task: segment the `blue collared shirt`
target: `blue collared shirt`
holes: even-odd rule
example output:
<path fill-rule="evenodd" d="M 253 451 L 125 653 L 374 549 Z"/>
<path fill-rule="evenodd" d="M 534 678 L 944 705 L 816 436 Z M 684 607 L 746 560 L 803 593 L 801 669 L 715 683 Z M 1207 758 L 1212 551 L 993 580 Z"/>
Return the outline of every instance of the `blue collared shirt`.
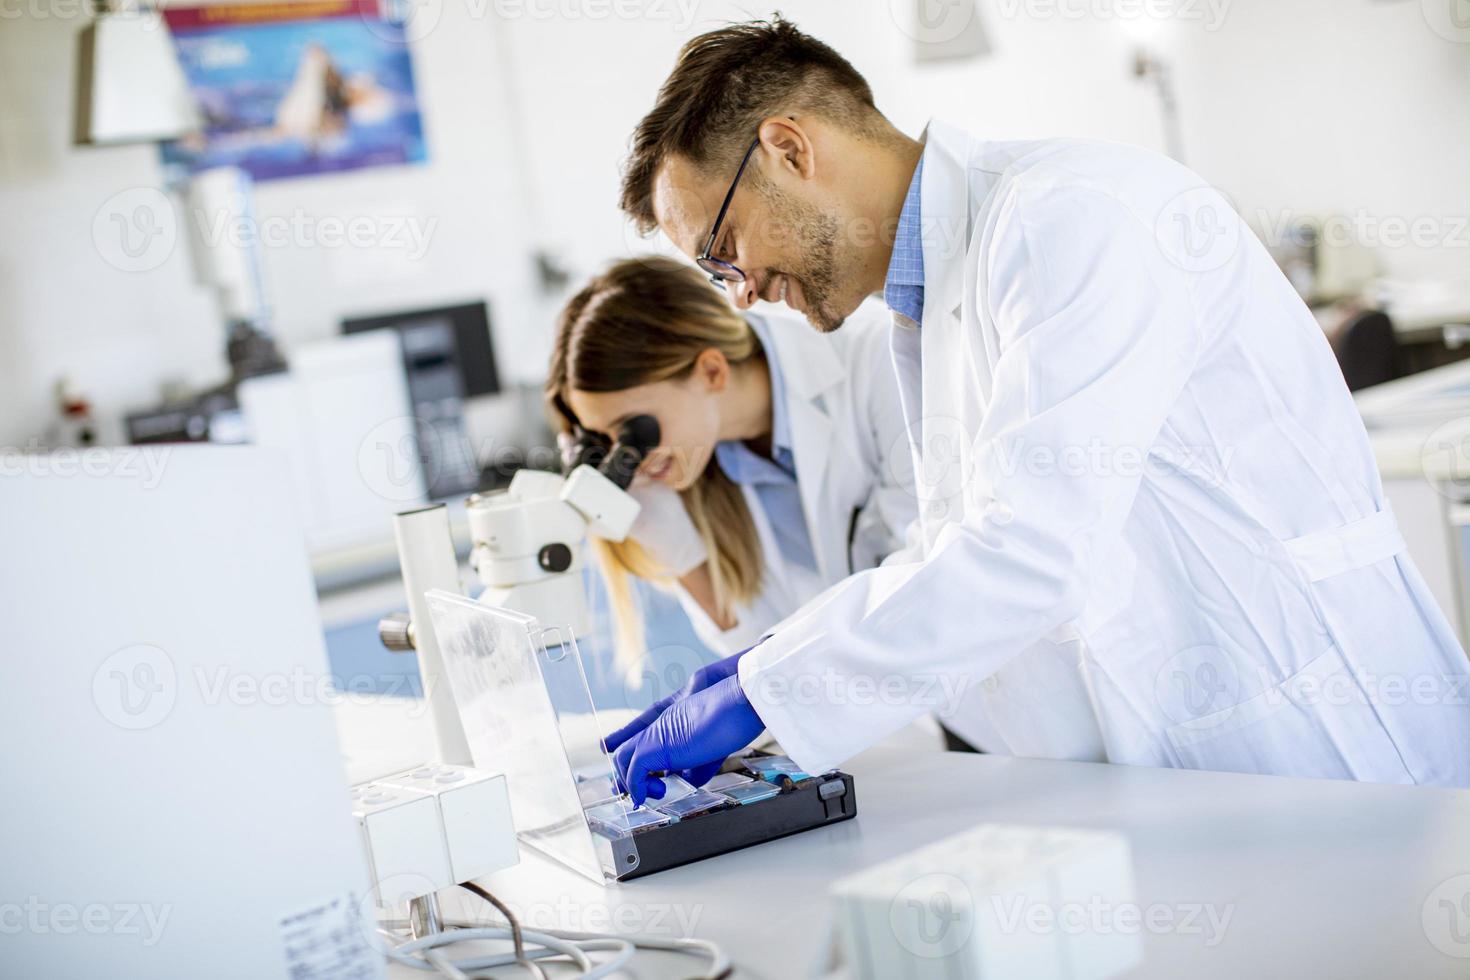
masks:
<path fill-rule="evenodd" d="M 761 342 L 769 369 L 772 404 L 771 459 L 760 455 L 738 440 L 722 441 L 715 446 L 717 463 L 729 479 L 739 485 L 752 487 L 765 513 L 783 560 L 816 573 L 817 564 L 801 503 L 783 375 L 774 350 L 768 325 L 758 316 L 748 315 L 747 320 Z"/>
<path fill-rule="evenodd" d="M 884 284 L 884 300 L 889 309 L 906 317 L 918 325 L 922 322 L 924 298 L 924 274 L 920 192 L 923 168 L 922 155 L 910 183 L 899 218 L 895 241 Z"/>

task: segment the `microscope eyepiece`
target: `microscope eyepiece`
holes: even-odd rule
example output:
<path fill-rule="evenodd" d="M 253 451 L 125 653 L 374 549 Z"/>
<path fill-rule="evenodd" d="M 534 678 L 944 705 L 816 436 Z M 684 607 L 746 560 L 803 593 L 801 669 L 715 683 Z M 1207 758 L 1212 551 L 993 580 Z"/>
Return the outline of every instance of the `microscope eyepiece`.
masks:
<path fill-rule="evenodd" d="M 598 433 L 592 432 L 578 426 L 573 429 L 570 451 L 563 454 L 564 471 L 569 473 L 582 465 L 588 465 L 597 468 L 603 464 L 612 445 L 608 438 Z"/>
<path fill-rule="evenodd" d="M 649 452 L 658 445 L 660 438 L 660 427 L 657 419 L 650 415 L 638 415 L 621 424 L 616 434 L 616 440 L 606 452 L 606 457 L 597 468 L 605 477 L 624 490 L 631 484 L 637 469 Z"/>

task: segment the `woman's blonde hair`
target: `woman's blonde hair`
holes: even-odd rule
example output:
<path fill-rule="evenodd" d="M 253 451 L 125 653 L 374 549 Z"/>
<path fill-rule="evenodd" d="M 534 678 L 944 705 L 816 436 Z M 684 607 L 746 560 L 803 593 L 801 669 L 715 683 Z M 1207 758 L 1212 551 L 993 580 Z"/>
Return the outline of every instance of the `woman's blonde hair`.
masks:
<path fill-rule="evenodd" d="M 619 261 L 588 283 L 563 309 L 558 323 L 545 394 L 553 426 L 566 433 L 579 423 L 566 400 L 569 391 L 610 392 L 688 376 L 703 350 L 718 349 L 733 366 L 765 355 L 752 328 L 696 269 L 669 258 L 650 256 Z M 755 524 L 741 492 L 712 458 L 701 476 L 679 495 L 709 554 L 709 570 L 718 619 L 729 620 L 760 592 L 763 562 Z M 627 667 L 643 653 L 644 628 L 629 580 L 631 574 L 668 589 L 674 577 L 630 538 L 622 542 L 594 541 L 594 549 L 605 576 L 614 618 L 617 660 Z"/>

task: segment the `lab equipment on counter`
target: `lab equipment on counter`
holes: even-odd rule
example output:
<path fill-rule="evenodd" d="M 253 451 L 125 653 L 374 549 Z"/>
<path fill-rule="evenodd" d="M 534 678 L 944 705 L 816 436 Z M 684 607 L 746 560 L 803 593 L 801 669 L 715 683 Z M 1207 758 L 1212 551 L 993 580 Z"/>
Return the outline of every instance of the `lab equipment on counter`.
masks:
<path fill-rule="evenodd" d="M 779 787 L 763 782 L 757 782 L 752 780 L 740 785 L 732 785 L 719 790 L 720 793 L 735 802 L 742 805 L 757 803 L 778 795 L 781 791 Z"/>
<path fill-rule="evenodd" d="M 286 365 L 269 329 L 269 312 L 260 271 L 259 225 L 254 210 L 253 178 L 246 171 L 230 165 L 199 170 L 187 183 L 183 200 L 196 281 L 213 291 L 226 326 L 226 350 L 233 381 L 284 370 Z"/>
<path fill-rule="evenodd" d="M 651 416 L 641 415 L 624 422 L 612 442 L 584 433 L 574 448 L 566 476 L 534 470 L 518 471 L 506 492 L 472 495 L 466 509 L 472 540 L 471 564 L 486 587 L 480 601 L 535 616 L 543 625 L 567 627 L 580 636 L 589 632 L 585 586 L 581 574 L 588 533 L 610 541 L 623 541 L 637 516 L 640 504 L 626 491 L 646 454 L 660 443 L 659 423 Z"/>
<path fill-rule="evenodd" d="M 51 447 L 88 447 L 98 443 L 97 421 L 93 418 L 89 399 L 77 389 L 70 378 L 63 376 L 54 383 L 53 389 L 57 418 L 53 423 L 48 434 L 47 444 Z"/>
<path fill-rule="evenodd" d="M 1133 969 L 1143 960 L 1130 854 L 1126 839 L 1115 833 L 1044 827 L 984 824 L 836 881 L 829 892 L 847 976 L 854 980 L 997 980 L 1103 980 Z"/>
<path fill-rule="evenodd" d="M 577 630 L 587 625 L 586 599 L 580 571 L 588 528 L 609 539 L 621 540 L 638 514 L 638 503 L 625 491 L 645 453 L 658 442 L 658 423 L 649 416 L 640 416 L 626 423 L 616 444 L 603 447 L 590 440 L 578 451 L 570 476 L 531 470 L 519 471 L 506 491 L 470 497 L 466 507 L 473 541 L 471 562 L 485 586 L 479 600 Z M 445 505 L 401 512 L 395 520 L 398 549 L 410 610 L 382 619 L 378 634 L 386 647 L 397 652 L 416 651 L 442 762 L 471 762 L 454 699 L 444 671 L 423 595 L 430 590 L 463 593 Z M 386 331 L 351 338 L 360 343 L 394 336 Z"/>
<path fill-rule="evenodd" d="M 502 389 L 493 342 L 489 311 L 486 302 L 482 300 L 459 305 L 419 309 L 354 317 L 341 321 L 341 333 L 348 334 L 390 328 L 404 333 L 426 326 L 443 326 L 451 332 L 452 342 L 444 351 L 452 368 L 458 376 L 462 396 L 466 398 L 499 393 Z"/>
<path fill-rule="evenodd" d="M 442 504 L 397 514 L 394 521 L 394 531 L 410 612 L 385 619 L 379 625 L 380 635 L 391 650 L 416 652 L 429 722 L 434 731 L 438 762 L 469 765 L 472 759 L 453 695 L 448 684 L 424 593 L 438 588 L 457 593 L 462 592 L 457 558 L 454 550 L 447 508 Z"/>
<path fill-rule="evenodd" d="M 226 328 L 226 354 L 230 369 L 229 379 L 201 389 L 166 391 L 163 403 L 129 411 L 124 420 L 129 443 L 204 442 L 235 444 L 249 441 L 238 403 L 237 386 L 245 380 L 286 371 L 287 364 L 269 329 L 270 313 L 261 279 L 259 247 L 251 176 L 239 168 L 224 166 L 199 171 L 181 187 L 182 221 L 190 241 L 190 253 L 196 282 L 212 292 Z"/>
<path fill-rule="evenodd" d="M 566 976 L 607 976 L 619 971 L 639 947 L 691 954 L 711 961 L 703 976 L 713 979 L 728 975 L 728 962 L 715 944 L 692 938 L 677 939 L 623 934 L 600 935 L 521 926 L 515 911 L 474 880 L 515 864 L 519 860 L 505 776 L 462 766 L 429 764 L 354 787 L 351 795 L 375 882 L 374 893 L 380 913 L 375 924 L 386 955 L 393 960 L 451 978 L 463 978 L 467 972 L 513 965 L 539 976 L 547 975 L 532 964 L 564 957 L 580 971 Z M 486 901 L 499 919 L 455 921 L 438 902 L 443 891 L 456 886 Z M 488 940 L 510 940 L 512 950 L 487 953 L 482 946 L 451 960 L 446 949 Z M 670 821 L 668 817 L 651 813 L 637 814 L 633 820 Z M 590 954 L 613 953 L 594 965 Z"/>
<path fill-rule="evenodd" d="M 0 944 L 0 977 L 209 977 L 221 980 L 282 980 L 304 976 L 382 978 L 383 966 L 367 916 L 371 883 L 349 807 L 330 697 L 313 696 L 329 673 L 310 573 L 283 463 L 278 454 L 249 447 L 181 446 L 164 452 L 88 449 L 87 466 L 53 466 L 41 455 L 4 479 L 0 517 L 0 585 L 7 607 L 8 679 L 0 735 L 7 747 L 5 793 L 16 804 L 0 847 L 6 902 L 29 903 L 42 928 L 9 929 Z"/>
<path fill-rule="evenodd" d="M 434 590 L 426 594 L 436 642 L 476 767 L 505 773 L 517 834 L 524 844 L 597 881 L 631 879 L 853 817 L 857 808 L 852 777 L 836 771 L 815 776 L 802 773 L 787 760 L 773 764 L 787 777 L 779 786 L 757 780 L 753 770 L 769 771 L 772 758 L 759 753 L 729 758 L 723 769 L 744 779 L 719 778 L 720 791 L 690 786 L 677 776 L 665 776 L 665 796 L 637 808 L 617 790 L 612 762 L 602 745 L 603 728 L 594 709 L 574 636 L 564 628 L 543 628 L 535 617 L 474 601 L 450 591 Z M 739 799 L 729 794 L 749 785 L 775 790 L 757 799 Z"/>
<path fill-rule="evenodd" d="M 440 500 L 473 492 L 480 486 L 480 471 L 467 433 L 464 411 L 467 378 L 478 378 L 486 370 L 490 373 L 488 392 L 499 389 L 482 302 L 463 309 L 479 311 L 478 330 L 470 330 L 468 336 L 482 334 L 483 339 L 473 348 L 476 359 L 488 359 L 488 364 L 465 365 L 462 350 L 466 335 L 448 310 L 344 321 L 343 332 L 350 335 L 377 329 L 390 329 L 398 333 L 402 343 L 403 365 L 417 440 L 417 450 L 431 500 Z"/>
<path fill-rule="evenodd" d="M 396 511 L 427 502 L 427 484 L 419 456 L 399 336 L 389 330 L 310 343 L 293 348 L 291 370 L 243 380 L 235 389 L 251 443 L 284 451 L 290 460 L 289 486 L 293 488 L 309 551 L 314 557 L 368 546 L 382 539 L 386 525 Z"/>
<path fill-rule="evenodd" d="M 794 781 L 799 781 L 811 777 L 786 756 L 768 756 L 750 760 L 747 767 L 759 778 L 768 782 L 779 784 L 785 778 Z"/>
<path fill-rule="evenodd" d="M 585 636 L 589 616 L 581 571 L 588 531 L 608 540 L 622 541 L 638 515 L 639 503 L 626 491 L 646 453 L 659 443 L 659 424 L 650 416 L 638 416 L 624 423 L 616 440 L 610 443 L 589 435 L 577 444 L 568 465 L 569 475 L 526 469 L 517 472 L 506 490 L 471 496 L 465 506 L 472 539 L 471 564 L 484 586 L 480 601 L 536 617 L 544 624 L 564 626 Z M 413 647 L 413 622 L 423 621 L 421 614 L 388 616 L 380 625 L 380 637 L 388 648 L 402 653 Z M 433 545 L 452 558 L 452 543 L 447 538 Z M 438 673 L 424 673 L 426 687 Z M 400 544 L 400 554 L 405 566 L 409 560 Z"/>
<path fill-rule="evenodd" d="M 377 905 L 390 910 L 450 887 L 515 865 L 519 858 L 504 776 L 463 766 L 430 763 L 411 770 L 355 786 L 351 791 L 353 811 L 368 858 Z"/>
<path fill-rule="evenodd" d="M 672 801 L 665 801 L 657 803 L 654 808 L 660 812 L 676 819 L 688 819 L 721 810 L 729 809 L 732 805 L 732 801 L 721 795 L 700 790 Z"/>
<path fill-rule="evenodd" d="M 235 445 L 249 443 L 249 434 L 239 407 L 233 383 L 217 386 L 204 392 L 172 391 L 161 404 L 149 408 L 130 411 L 124 415 L 124 431 L 127 442 L 132 445 L 205 442 L 221 445 Z"/>

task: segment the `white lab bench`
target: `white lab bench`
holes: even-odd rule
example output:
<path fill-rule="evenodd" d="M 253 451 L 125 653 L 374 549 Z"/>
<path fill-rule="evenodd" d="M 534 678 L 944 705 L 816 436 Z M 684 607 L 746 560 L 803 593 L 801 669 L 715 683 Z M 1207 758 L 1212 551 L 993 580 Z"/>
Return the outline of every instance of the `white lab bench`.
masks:
<path fill-rule="evenodd" d="M 985 821 L 1113 830 L 1126 836 L 1132 848 L 1139 907 L 1158 906 L 1162 931 L 1141 930 L 1146 959 L 1133 978 L 1460 978 L 1470 974 L 1470 959 L 1446 955 L 1436 945 L 1470 956 L 1470 792 L 940 753 L 910 730 L 843 766 L 856 777 L 857 819 L 622 884 L 600 886 L 522 847 L 521 864 L 480 882 L 537 925 L 605 931 L 620 923 L 669 937 L 688 933 L 719 943 L 737 964 L 736 976 L 785 980 L 806 976 L 827 956 L 827 888 L 836 878 Z M 340 726 L 354 779 L 424 758 L 428 749 L 412 702 L 340 708 Z M 642 952 L 632 963 L 643 980 L 694 975 L 690 959 Z M 395 965 L 389 977 L 425 976 Z M 476 909 L 474 898 L 458 909 Z"/>

